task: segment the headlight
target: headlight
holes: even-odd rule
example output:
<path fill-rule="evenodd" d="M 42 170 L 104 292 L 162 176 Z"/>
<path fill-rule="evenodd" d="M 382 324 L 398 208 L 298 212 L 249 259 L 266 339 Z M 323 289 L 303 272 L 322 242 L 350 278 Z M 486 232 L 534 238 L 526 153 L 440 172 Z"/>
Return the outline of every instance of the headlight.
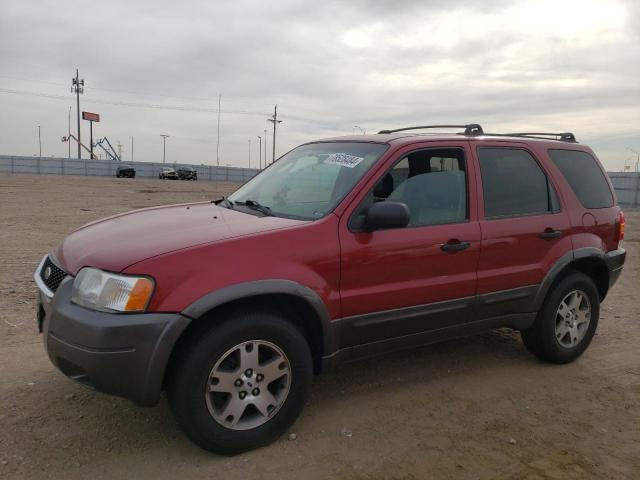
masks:
<path fill-rule="evenodd" d="M 151 298 L 154 287 L 154 281 L 147 277 L 127 276 L 114 274 L 97 269 L 88 267 L 80 270 L 74 281 L 72 291 L 72 302 L 90 309 L 108 312 L 141 312 L 145 310 Z"/>

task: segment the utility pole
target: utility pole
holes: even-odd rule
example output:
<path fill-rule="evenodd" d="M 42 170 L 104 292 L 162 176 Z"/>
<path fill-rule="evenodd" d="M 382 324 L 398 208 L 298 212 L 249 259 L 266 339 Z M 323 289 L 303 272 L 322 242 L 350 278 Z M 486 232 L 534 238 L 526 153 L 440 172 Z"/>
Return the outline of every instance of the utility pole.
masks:
<path fill-rule="evenodd" d="M 70 160 L 71 156 L 71 145 L 70 138 L 71 118 L 71 112 L 72 108 L 70 105 L 68 115 L 68 134 L 67 138 L 68 144 L 68 157 Z"/>
<path fill-rule="evenodd" d="M 133 155 L 134 149 L 134 138 L 135 137 L 131 136 L 131 162 L 135 161 L 134 160 L 134 153 Z"/>
<path fill-rule="evenodd" d="M 122 149 L 123 145 L 121 144 L 119 140 L 118 141 L 117 147 L 118 149 L 118 156 L 122 162 Z"/>
<path fill-rule="evenodd" d="M 39 124 L 38 127 L 38 133 L 39 151 L 39 157 L 42 157 L 42 153 L 41 136 L 41 128 Z"/>
<path fill-rule="evenodd" d="M 163 164 L 166 163 L 166 138 L 170 137 L 168 136 L 170 135 L 162 134 L 159 136 L 163 137 Z"/>
<path fill-rule="evenodd" d="M 282 121 L 277 119 L 277 104 L 274 108 L 274 112 L 273 117 L 268 119 L 268 121 L 273 123 L 273 141 L 272 160 L 272 164 L 275 160 L 276 140 L 276 128 L 278 123 L 282 123 Z"/>
<path fill-rule="evenodd" d="M 79 95 L 83 93 L 84 89 L 84 79 L 79 79 L 78 69 L 76 69 L 76 76 L 72 80 L 71 93 L 76 92 L 77 120 L 77 128 L 78 150 L 78 159 L 81 159 L 81 142 L 80 119 L 80 110 Z"/>
<path fill-rule="evenodd" d="M 249 147 L 248 152 L 248 161 L 249 165 L 248 168 L 251 168 L 251 141 L 249 138 L 248 143 Z"/>
<path fill-rule="evenodd" d="M 262 137 L 260 136 L 256 137 L 259 139 L 259 170 L 263 169 L 262 168 Z"/>
<path fill-rule="evenodd" d="M 220 163 L 219 158 L 220 132 L 220 128 L 221 106 L 221 94 L 219 94 L 218 111 L 217 133 L 217 137 L 216 156 L 217 165 L 218 167 Z"/>

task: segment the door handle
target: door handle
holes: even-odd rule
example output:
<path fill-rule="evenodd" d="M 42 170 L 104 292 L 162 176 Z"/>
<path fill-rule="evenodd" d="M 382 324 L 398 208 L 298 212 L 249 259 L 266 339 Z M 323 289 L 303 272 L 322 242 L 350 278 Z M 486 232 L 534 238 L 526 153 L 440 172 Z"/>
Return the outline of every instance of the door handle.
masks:
<path fill-rule="evenodd" d="M 545 240 L 551 240 L 560 237 L 562 234 L 562 232 L 558 230 L 554 230 L 550 228 L 548 228 L 539 234 L 539 237 Z"/>
<path fill-rule="evenodd" d="M 470 242 L 454 240 L 450 240 L 450 241 L 440 246 L 440 250 L 447 252 L 452 252 L 463 251 L 471 246 Z"/>

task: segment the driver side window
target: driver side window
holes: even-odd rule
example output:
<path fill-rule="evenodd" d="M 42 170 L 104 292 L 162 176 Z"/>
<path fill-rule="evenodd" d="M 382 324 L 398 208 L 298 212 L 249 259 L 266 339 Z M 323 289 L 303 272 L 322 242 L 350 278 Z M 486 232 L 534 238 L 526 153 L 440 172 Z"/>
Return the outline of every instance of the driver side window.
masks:
<path fill-rule="evenodd" d="M 403 157 L 381 178 L 360 207 L 352 222 L 352 228 L 356 229 L 363 224 L 368 208 L 375 202 L 388 201 L 401 202 L 408 206 L 410 214 L 409 227 L 414 227 L 464 222 L 468 218 L 467 205 L 467 183 L 466 166 L 463 149 L 430 149 L 413 152 Z"/>

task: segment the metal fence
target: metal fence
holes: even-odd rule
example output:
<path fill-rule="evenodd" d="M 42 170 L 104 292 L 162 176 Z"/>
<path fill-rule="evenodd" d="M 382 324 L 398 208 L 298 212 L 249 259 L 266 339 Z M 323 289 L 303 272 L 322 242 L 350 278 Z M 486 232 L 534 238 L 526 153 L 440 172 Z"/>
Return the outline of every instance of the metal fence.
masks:
<path fill-rule="evenodd" d="M 636 172 L 609 172 L 608 174 L 614 187 L 619 204 L 621 207 L 640 208 L 640 173 Z"/>
<path fill-rule="evenodd" d="M 64 175 L 97 176 L 114 176 L 119 162 L 104 160 L 75 159 L 43 157 L 7 156 L 0 155 L 0 172 L 7 173 L 51 174 Z M 623 207 L 640 208 L 640 173 L 634 172 L 608 172 L 615 190 L 619 204 Z M 204 165 L 180 164 L 194 168 L 198 173 L 198 180 L 245 182 L 257 174 L 260 170 L 233 167 Z M 144 162 L 124 162 L 135 167 L 137 177 L 156 178 L 162 167 L 176 167 L 172 164 L 168 164 Z"/>
<path fill-rule="evenodd" d="M 80 160 L 76 159 L 43 157 L 7 156 L 0 155 L 0 172 L 7 173 L 49 174 L 60 175 L 101 176 L 115 176 L 116 168 L 122 163 L 108 160 L 84 159 Z M 146 162 L 122 162 L 135 167 L 137 177 L 157 178 L 159 172 L 162 167 L 190 166 L 197 171 L 199 180 L 239 182 L 246 182 L 258 173 L 258 169 L 253 169 L 221 166 L 182 164 L 178 165 Z"/>

